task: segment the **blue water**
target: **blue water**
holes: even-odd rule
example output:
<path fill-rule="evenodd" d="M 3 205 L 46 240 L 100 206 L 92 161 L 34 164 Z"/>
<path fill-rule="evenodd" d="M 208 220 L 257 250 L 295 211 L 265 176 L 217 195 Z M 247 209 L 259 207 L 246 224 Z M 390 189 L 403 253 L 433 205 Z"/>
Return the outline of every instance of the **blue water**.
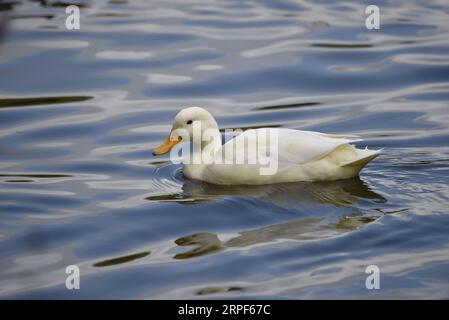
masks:
<path fill-rule="evenodd" d="M 385 298 L 408 299 L 449 298 L 449 8 L 446 1 L 255 1 L 209 1 L 179 0 L 167 1 L 117 0 L 81 1 L 81 30 L 65 30 L 65 7 L 57 2 L 16 0 L 13 4 L 0 6 L 3 22 L 9 12 L 8 29 L 0 41 L 0 298 L 219 298 L 368 299 Z M 168 134 L 174 114 L 186 106 L 201 106 L 213 113 L 222 129 L 269 126 L 361 135 L 365 140 L 357 145 L 385 151 L 363 170 L 359 178 L 325 183 L 296 183 L 254 187 L 221 187 L 185 180 L 179 165 L 170 163 L 167 156 L 154 157 L 151 152 Z M 365 5 L 378 4 L 381 11 L 381 30 L 365 29 Z M 372 263 L 380 268 L 380 290 L 367 290 L 365 268 Z M 67 290 L 65 268 L 73 264 L 80 267 L 80 290 Z"/>

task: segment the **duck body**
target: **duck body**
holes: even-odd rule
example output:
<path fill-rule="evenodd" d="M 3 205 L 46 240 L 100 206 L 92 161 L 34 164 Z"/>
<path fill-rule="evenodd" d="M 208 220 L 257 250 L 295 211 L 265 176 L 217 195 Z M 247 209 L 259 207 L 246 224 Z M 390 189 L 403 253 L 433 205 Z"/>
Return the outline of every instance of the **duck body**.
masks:
<path fill-rule="evenodd" d="M 382 150 L 357 149 L 351 144 L 362 140 L 355 136 L 336 135 L 283 128 L 262 128 L 246 130 L 221 146 L 221 141 L 210 142 L 208 146 L 213 148 L 198 148 L 203 152 L 212 150 L 211 157 L 212 161 L 201 163 L 183 163 L 183 173 L 187 178 L 219 185 L 259 185 L 288 182 L 307 181 L 331 181 L 355 177 L 366 164 L 378 156 Z M 198 119 L 206 124 L 206 128 L 218 131 L 218 126 L 213 118 L 206 110 L 199 108 L 188 108 L 183 110 L 176 116 L 173 129 L 180 127 L 189 129 L 190 119 Z"/>
<path fill-rule="evenodd" d="M 221 150 L 216 153 L 215 157 L 223 160 L 216 159 L 211 164 L 183 164 L 183 173 L 187 178 L 204 181 L 210 183 L 224 185 L 256 185 L 287 182 L 308 181 L 330 181 L 351 178 L 357 176 L 361 169 L 370 161 L 379 155 L 380 151 L 358 149 L 350 144 L 362 140 L 336 135 L 329 135 L 317 132 L 288 129 L 266 128 L 248 130 L 224 144 Z M 263 164 L 248 158 L 257 154 L 256 147 L 261 148 L 264 155 L 268 154 L 269 159 L 265 159 Z M 265 136 L 270 136 L 270 132 L 278 136 L 277 142 L 261 140 L 255 141 L 261 131 L 265 131 Z M 261 168 L 267 168 L 269 162 L 277 164 L 277 168 L 273 174 L 261 174 Z M 245 163 L 241 164 L 236 163 L 235 158 L 238 153 L 243 153 L 250 156 L 245 159 Z M 275 143 L 278 153 L 274 155 L 269 153 L 270 143 Z M 244 148 L 238 148 L 240 139 L 245 141 L 239 145 L 244 145 Z M 226 151 L 233 149 L 234 153 Z M 226 159 L 231 164 L 226 164 Z"/>

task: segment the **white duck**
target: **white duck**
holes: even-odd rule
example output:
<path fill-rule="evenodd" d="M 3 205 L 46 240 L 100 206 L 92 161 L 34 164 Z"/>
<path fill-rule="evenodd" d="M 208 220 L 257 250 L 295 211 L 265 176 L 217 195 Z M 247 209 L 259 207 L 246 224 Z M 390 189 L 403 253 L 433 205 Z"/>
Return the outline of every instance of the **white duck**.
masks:
<path fill-rule="evenodd" d="M 308 181 L 329 181 L 350 178 L 356 176 L 365 165 L 379 155 L 382 150 L 357 149 L 349 143 L 362 140 L 354 136 L 336 135 L 282 128 L 265 128 L 248 130 L 222 145 L 221 138 L 215 139 L 197 139 L 193 137 L 194 127 L 200 130 L 201 136 L 212 133 L 215 137 L 220 137 L 217 123 L 212 115 L 204 109 L 197 107 L 190 107 L 182 110 L 176 115 L 170 135 L 162 144 L 154 150 L 153 155 L 160 155 L 168 152 L 181 141 L 183 136 L 193 142 L 193 159 L 210 159 L 193 163 L 183 163 L 183 173 L 188 178 L 221 185 L 259 185 L 285 182 Z M 246 155 L 244 163 L 236 161 L 235 155 Z M 183 130 L 187 135 L 178 134 Z M 271 167 L 268 171 L 268 163 Z"/>

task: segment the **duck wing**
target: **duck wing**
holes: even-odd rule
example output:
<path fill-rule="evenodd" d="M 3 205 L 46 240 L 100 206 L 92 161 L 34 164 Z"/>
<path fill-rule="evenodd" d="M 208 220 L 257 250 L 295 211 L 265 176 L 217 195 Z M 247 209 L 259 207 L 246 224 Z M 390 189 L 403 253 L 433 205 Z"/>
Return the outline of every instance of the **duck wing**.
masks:
<path fill-rule="evenodd" d="M 235 159 L 235 155 L 244 153 L 245 159 L 250 163 L 254 163 L 262 157 L 277 158 L 278 163 L 302 164 L 320 159 L 333 151 L 340 146 L 362 140 L 354 136 L 333 135 L 310 131 L 306 131 L 283 128 L 261 128 L 255 129 L 247 130 L 233 139 L 223 145 L 224 154 L 224 158 L 228 160 Z"/>

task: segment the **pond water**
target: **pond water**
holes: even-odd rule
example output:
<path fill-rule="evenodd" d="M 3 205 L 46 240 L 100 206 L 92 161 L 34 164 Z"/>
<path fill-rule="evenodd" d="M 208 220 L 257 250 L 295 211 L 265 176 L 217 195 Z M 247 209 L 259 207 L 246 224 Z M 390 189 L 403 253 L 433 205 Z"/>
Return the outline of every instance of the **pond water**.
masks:
<path fill-rule="evenodd" d="M 294 299 L 327 298 L 449 298 L 449 7 L 446 1 L 255 1 L 198 1 L 194 0 L 134 1 L 118 0 L 80 1 L 81 30 L 65 29 L 65 6 L 69 2 L 14 0 L 1 4 L 2 19 L 14 8 L 0 45 L 0 298 L 290 298 Z M 222 187 L 186 180 L 179 165 L 170 163 L 168 156 L 154 157 L 151 151 L 168 135 L 174 115 L 186 106 L 201 106 L 213 113 L 222 129 L 271 126 L 361 135 L 365 140 L 357 146 L 384 150 L 381 156 L 369 164 L 358 178 L 342 181 L 314 183 L 294 183 L 252 187 Z M 376 3 L 381 9 L 381 30 L 368 30 L 365 26 L 365 6 Z M 81 290 L 65 289 L 65 267 L 77 264 L 81 273 Z M 366 266 L 374 264 L 380 268 L 380 290 L 366 290 Z"/>

